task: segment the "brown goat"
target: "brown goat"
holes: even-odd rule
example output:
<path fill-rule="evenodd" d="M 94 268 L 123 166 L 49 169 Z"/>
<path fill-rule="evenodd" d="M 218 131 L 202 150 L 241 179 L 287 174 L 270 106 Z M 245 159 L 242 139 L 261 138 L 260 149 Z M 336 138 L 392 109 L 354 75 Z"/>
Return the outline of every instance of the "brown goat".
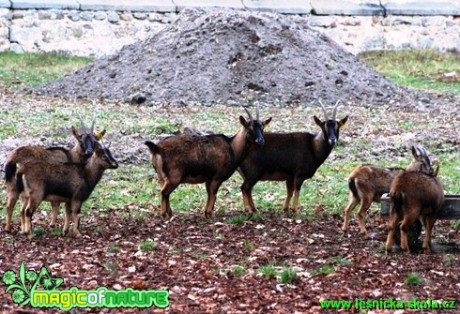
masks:
<path fill-rule="evenodd" d="M 103 136 L 106 131 L 102 131 L 98 136 L 94 136 L 94 125 L 96 116 L 94 115 L 90 128 L 87 128 L 80 115 L 80 120 L 82 124 L 80 132 L 72 125 L 71 129 L 72 134 L 78 141 L 71 150 L 61 147 L 44 148 L 33 146 L 26 146 L 18 147 L 9 154 L 5 162 L 5 184 L 7 188 L 7 216 L 5 229 L 8 233 L 11 229 L 11 218 L 14 207 L 20 195 L 16 188 L 16 173 L 17 165 L 21 165 L 31 161 L 69 162 L 86 162 L 93 154 L 95 142 Z M 59 202 L 51 202 L 52 205 L 50 226 L 54 226 L 59 210 Z M 23 207 L 27 202 L 23 200 Z"/>
<path fill-rule="evenodd" d="M 367 231 L 364 222 L 364 216 L 373 202 L 379 203 L 383 194 L 389 192 L 391 184 L 396 176 L 405 171 L 417 171 L 432 175 L 433 169 L 431 161 L 425 149 L 412 146 L 412 154 L 414 158 L 405 170 L 401 168 L 387 168 L 370 165 L 363 165 L 354 169 L 349 176 L 348 181 L 348 185 L 350 190 L 349 203 L 345 209 L 344 218 L 344 222 L 342 228 L 343 231 L 347 232 L 350 218 L 352 211 L 360 203 L 360 209 L 357 215 L 360 230 L 360 234 L 364 235 L 367 239 Z"/>
<path fill-rule="evenodd" d="M 420 172 L 404 172 L 398 175 L 392 182 L 389 195 L 391 200 L 390 211 L 390 218 L 388 228 L 388 235 L 386 245 L 386 251 L 390 253 L 394 240 L 395 228 L 400 221 L 401 249 L 406 252 L 409 252 L 408 237 L 407 233 L 410 227 L 421 216 L 425 231 L 425 236 L 423 244 L 423 249 L 427 252 L 431 252 L 431 237 L 432 229 L 436 220 L 436 214 L 440 209 L 444 201 L 444 191 L 441 183 L 437 176 L 439 169 L 439 164 L 434 174 L 430 175 Z"/>
<path fill-rule="evenodd" d="M 172 215 L 169 199 L 170 194 L 182 183 L 190 183 L 194 184 L 205 183 L 207 192 L 207 201 L 205 207 L 206 218 L 212 216 L 216 195 L 221 184 L 232 175 L 250 150 L 258 146 L 264 146 L 264 140 L 263 133 L 264 127 L 271 121 L 271 117 L 263 122 L 259 120 L 259 109 L 257 105 L 256 113 L 256 119 L 245 109 L 249 116 L 249 121 L 240 115 L 240 122 L 243 126 L 235 136 L 230 137 L 220 134 L 212 134 L 204 136 L 196 135 L 182 135 L 169 137 L 156 144 L 149 141 L 145 142 L 152 154 L 152 163 L 157 173 L 161 188 L 161 215 L 166 219 L 170 219 Z"/>
<path fill-rule="evenodd" d="M 244 181 L 241 187 L 245 209 L 249 212 L 255 212 L 257 211 L 252 198 L 252 190 L 255 184 L 259 181 L 286 181 L 287 189 L 287 197 L 284 204 L 284 210 L 288 211 L 292 195 L 295 191 L 293 210 L 297 210 L 298 201 L 300 190 L 304 180 L 312 177 L 329 155 L 339 138 L 339 130 L 346 123 L 348 116 L 339 121 L 336 120 L 336 112 L 339 102 L 338 100 L 333 110 L 333 115 L 332 120 L 328 118 L 325 107 L 320 103 L 326 121 L 322 121 L 315 116 L 313 117 L 316 124 L 321 128 L 321 132 L 314 134 L 305 132 L 285 133 L 267 133 L 264 135 L 265 141 L 265 145 L 251 149 L 238 170 L 243 177 Z"/>
<path fill-rule="evenodd" d="M 65 202 L 66 206 L 66 213 L 63 231 L 64 236 L 68 233 L 70 215 L 73 222 L 73 233 L 76 237 L 81 235 L 78 229 L 79 215 L 81 208 L 83 202 L 88 199 L 106 169 L 116 169 L 118 164 L 111 154 L 111 152 L 100 143 L 96 141 L 94 152 L 90 159 L 84 164 L 78 163 L 65 163 L 49 161 L 30 161 L 20 166 L 17 172 L 17 189 L 19 193 L 24 192 L 27 202 L 25 207 L 21 212 L 21 221 L 22 229 L 25 234 L 31 234 L 31 222 L 34 212 L 43 200 L 54 202 Z"/>

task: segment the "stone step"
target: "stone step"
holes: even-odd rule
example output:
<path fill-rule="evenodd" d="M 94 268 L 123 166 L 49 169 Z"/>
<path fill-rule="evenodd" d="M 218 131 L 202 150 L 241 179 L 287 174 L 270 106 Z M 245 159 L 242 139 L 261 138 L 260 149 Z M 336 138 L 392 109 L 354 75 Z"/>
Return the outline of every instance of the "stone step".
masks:
<path fill-rule="evenodd" d="M 308 0 L 242 0 L 244 7 L 251 10 L 274 12 L 288 14 L 310 14 L 312 9 L 312 8 Z"/>
<path fill-rule="evenodd" d="M 11 0 L 11 7 L 14 9 L 80 9 L 80 4 L 75 0 Z"/>
<path fill-rule="evenodd" d="M 138 0 L 134 1 L 118 0 L 78 0 L 81 10 L 108 11 L 127 11 L 150 12 L 176 12 L 177 8 L 172 0 Z"/>
<path fill-rule="evenodd" d="M 311 2 L 313 14 L 318 15 L 356 15 L 360 16 L 379 15 L 384 15 L 384 10 L 380 4 L 379 0 L 358 1 L 348 0 L 330 0 L 326 1 L 322 0 L 312 0 Z"/>
<path fill-rule="evenodd" d="M 443 0 L 438 1 L 434 0 L 430 1 L 413 1 L 392 0 L 388 1 L 383 1 L 382 5 L 385 7 L 387 15 L 460 15 L 460 1 L 456 0 L 451 1 Z"/>
<path fill-rule="evenodd" d="M 243 9 L 244 7 L 241 0 L 172 0 L 177 7 L 178 10 L 180 11 L 186 8 L 195 7 L 206 8 L 215 7 L 224 8 L 228 8 Z"/>

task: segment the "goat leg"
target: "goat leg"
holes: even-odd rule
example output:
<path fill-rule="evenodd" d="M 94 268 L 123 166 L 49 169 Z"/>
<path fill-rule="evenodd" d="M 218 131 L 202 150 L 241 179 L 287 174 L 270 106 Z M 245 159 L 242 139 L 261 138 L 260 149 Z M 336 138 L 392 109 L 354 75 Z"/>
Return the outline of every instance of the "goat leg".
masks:
<path fill-rule="evenodd" d="M 357 217 L 360 230 L 360 234 L 362 234 L 366 239 L 368 236 L 367 231 L 365 227 L 364 218 L 365 213 L 367 212 L 372 203 L 372 200 L 365 196 L 363 196 L 361 200 L 361 204 L 360 209 L 357 214 Z"/>
<path fill-rule="evenodd" d="M 348 231 L 350 218 L 352 212 L 359 202 L 359 199 L 355 197 L 354 196 L 352 192 L 350 192 L 349 202 L 344 212 L 344 221 L 342 226 L 342 230 L 345 232 L 347 232 Z"/>
<path fill-rule="evenodd" d="M 290 207 L 290 203 L 292 196 L 294 192 L 294 181 L 293 179 L 289 179 L 286 181 L 287 195 L 287 196 L 284 203 L 283 210 L 285 213 L 289 212 Z"/>
<path fill-rule="evenodd" d="M 162 215 L 163 219 L 167 220 L 171 219 L 172 215 L 172 211 L 170 207 L 170 203 L 169 198 L 170 194 L 175 190 L 178 185 L 178 183 L 173 183 L 166 179 L 163 186 L 161 190 L 161 210 L 160 214 Z"/>
<path fill-rule="evenodd" d="M 59 202 L 51 202 L 51 220 L 49 226 L 50 228 L 54 228 L 56 224 L 56 220 L 59 212 L 59 208 L 60 204 Z"/>
<path fill-rule="evenodd" d="M 68 235 L 70 219 L 71 213 L 72 213 L 71 206 L 70 202 L 66 202 L 65 205 L 65 219 L 63 228 L 62 232 L 63 236 L 67 236 Z"/>
<path fill-rule="evenodd" d="M 425 236 L 423 244 L 423 248 L 426 253 L 430 253 L 431 251 L 431 239 L 432 229 L 436 220 L 436 217 L 428 215 L 424 215 L 423 219 L 425 231 Z"/>
<path fill-rule="evenodd" d="M 250 213 L 255 213 L 258 211 L 257 210 L 253 201 L 252 196 L 252 190 L 259 178 L 249 181 L 245 180 L 242 185 L 241 188 L 245 210 Z"/>
<path fill-rule="evenodd" d="M 209 219 L 210 218 L 211 218 L 213 214 L 214 204 L 215 206 L 216 197 L 218 190 L 222 182 L 218 181 L 209 181 L 211 182 L 206 182 L 207 198 L 207 202 L 205 208 L 205 217 Z"/>
<path fill-rule="evenodd" d="M 14 209 L 14 207 L 18 199 L 18 194 L 13 191 L 8 191 L 7 206 L 7 213 L 5 230 L 6 232 L 10 232 L 11 230 L 11 225 L 12 213 Z"/>
<path fill-rule="evenodd" d="M 79 230 L 78 231 L 79 223 L 79 215 L 81 208 L 82 203 L 78 201 L 73 201 L 71 204 L 71 209 L 73 228 L 73 236 L 76 238 L 81 237 L 81 234 Z"/>

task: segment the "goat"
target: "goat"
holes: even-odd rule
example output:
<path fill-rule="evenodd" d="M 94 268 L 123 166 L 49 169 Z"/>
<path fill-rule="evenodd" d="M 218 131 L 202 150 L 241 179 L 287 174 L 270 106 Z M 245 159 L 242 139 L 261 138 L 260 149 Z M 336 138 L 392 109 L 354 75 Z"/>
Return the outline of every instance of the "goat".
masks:
<path fill-rule="evenodd" d="M 252 189 L 257 182 L 266 180 L 271 181 L 286 181 L 287 191 L 287 197 L 285 201 L 283 209 L 289 211 L 290 200 L 295 190 L 293 210 L 296 211 L 301 187 L 304 181 L 312 177 L 329 155 L 339 138 L 339 130 L 346 123 L 348 116 L 339 121 L 336 120 L 336 113 L 339 102 L 338 100 L 333 109 L 333 118 L 329 119 L 324 105 L 320 102 L 321 107 L 324 113 L 325 121 L 321 121 L 316 115 L 313 118 L 316 124 L 321 128 L 321 132 L 314 134 L 306 132 L 282 133 L 268 133 L 264 134 L 265 142 L 264 146 L 255 147 L 248 152 L 248 154 L 238 169 L 244 180 L 241 187 L 245 209 L 249 212 L 253 213 L 257 211 L 252 198 Z"/>
<path fill-rule="evenodd" d="M 425 231 L 425 236 L 423 244 L 423 249 L 427 252 L 431 252 L 431 237 L 432 229 L 436 220 L 436 214 L 440 209 L 444 201 L 444 191 L 441 183 L 437 176 L 439 169 L 439 164 L 432 175 L 430 175 L 420 172 L 404 172 L 399 174 L 392 182 L 389 195 L 391 200 L 390 211 L 390 218 L 388 228 L 388 235 L 386 245 L 386 252 L 390 252 L 393 244 L 396 225 L 400 222 L 400 246 L 403 251 L 409 252 L 408 237 L 407 233 L 410 227 L 421 216 Z"/>
<path fill-rule="evenodd" d="M 9 154 L 5 162 L 5 184 L 7 188 L 7 215 L 5 231 L 9 232 L 11 229 L 11 218 L 14 207 L 20 195 L 16 188 L 16 172 L 17 166 L 32 161 L 74 162 L 86 162 L 93 154 L 95 142 L 105 134 L 105 130 L 96 136 L 94 133 L 94 126 L 96 115 L 94 115 L 90 128 L 87 127 L 79 114 L 79 117 L 82 125 L 79 132 L 73 125 L 71 128 L 71 133 L 78 141 L 71 150 L 61 147 L 56 147 L 44 148 L 33 146 L 26 146 L 18 147 Z M 59 202 L 51 202 L 52 207 L 50 227 L 54 226 L 59 210 Z M 24 200 L 22 205 L 25 206 Z"/>
<path fill-rule="evenodd" d="M 343 232 L 347 232 L 351 213 L 356 206 L 360 203 L 360 209 L 357 215 L 358 222 L 361 234 L 367 239 L 367 231 L 364 222 L 364 216 L 373 202 L 379 203 L 383 194 L 389 192 L 391 184 L 396 176 L 405 171 L 417 171 L 433 175 L 433 169 L 431 161 L 425 149 L 412 146 L 412 151 L 413 159 L 406 169 L 398 168 L 387 168 L 370 165 L 362 165 L 354 169 L 349 176 L 348 180 L 348 184 L 350 192 L 349 201 L 344 214 L 344 222 L 342 228 Z"/>
<path fill-rule="evenodd" d="M 68 162 L 64 163 L 51 161 L 37 160 L 28 162 L 20 166 L 17 172 L 17 189 L 19 193 L 24 192 L 27 202 L 25 207 L 21 212 L 21 221 L 22 229 L 25 234 L 30 234 L 32 229 L 31 222 L 34 212 L 39 205 L 44 200 L 54 202 L 64 202 L 66 205 L 66 213 L 63 231 L 64 236 L 68 233 L 70 215 L 73 222 L 73 234 L 77 237 L 81 235 L 78 229 L 79 215 L 81 208 L 83 202 L 88 199 L 106 169 L 114 169 L 118 168 L 118 163 L 113 157 L 109 149 L 104 147 L 102 143 L 96 142 L 93 154 L 85 164 Z"/>
<path fill-rule="evenodd" d="M 254 119 L 249 111 L 245 109 L 249 117 L 249 122 L 243 116 L 239 117 L 242 128 L 232 138 L 221 134 L 211 134 L 203 136 L 197 135 L 181 135 L 165 138 L 156 144 L 150 141 L 145 142 L 152 154 L 151 158 L 153 166 L 157 173 L 161 188 L 161 215 L 166 219 L 170 219 L 172 215 L 169 199 L 170 194 L 182 183 L 190 183 L 194 184 L 205 183 L 207 192 L 207 201 L 205 207 L 205 214 L 207 218 L 211 217 L 216 199 L 216 195 L 221 184 L 232 175 L 248 153 L 256 147 L 264 145 L 264 129 L 272 119 L 270 118 L 262 122 L 259 118 L 259 105 L 256 109 L 256 119 Z"/>

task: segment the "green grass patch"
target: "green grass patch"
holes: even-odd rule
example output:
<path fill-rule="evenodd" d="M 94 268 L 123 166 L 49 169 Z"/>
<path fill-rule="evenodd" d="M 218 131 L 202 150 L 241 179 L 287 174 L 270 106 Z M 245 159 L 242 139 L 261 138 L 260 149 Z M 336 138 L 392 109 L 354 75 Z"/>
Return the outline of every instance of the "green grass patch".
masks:
<path fill-rule="evenodd" d="M 274 263 L 269 263 L 268 265 L 262 266 L 260 267 L 258 271 L 263 275 L 268 277 L 275 276 L 277 275 L 277 271 Z"/>
<path fill-rule="evenodd" d="M 279 282 L 283 284 L 291 283 L 292 282 L 297 279 L 298 275 L 297 276 L 297 271 L 292 268 L 284 268 L 280 273 L 280 277 Z"/>
<path fill-rule="evenodd" d="M 422 285 L 423 281 L 422 277 L 419 273 L 415 272 L 412 272 L 408 274 L 404 282 L 406 286 L 418 286 Z"/>
<path fill-rule="evenodd" d="M 148 252 L 152 251 L 156 248 L 156 244 L 152 241 L 150 240 L 147 240 L 140 242 L 139 245 L 138 244 L 140 250 L 144 252 Z"/>
<path fill-rule="evenodd" d="M 45 54 L 29 53 L 17 54 L 10 51 L 0 52 L 0 81 L 7 87 L 33 87 L 50 82 L 82 67 L 89 63 L 92 59 L 85 57 L 73 57 L 57 54 Z"/>
<path fill-rule="evenodd" d="M 399 50 L 397 51 L 370 51 L 359 54 L 359 58 L 381 73 L 389 78 L 397 84 L 407 86 L 418 88 L 441 90 L 439 91 L 460 93 L 460 58 L 458 54 L 454 53 L 443 53 L 432 50 Z"/>

